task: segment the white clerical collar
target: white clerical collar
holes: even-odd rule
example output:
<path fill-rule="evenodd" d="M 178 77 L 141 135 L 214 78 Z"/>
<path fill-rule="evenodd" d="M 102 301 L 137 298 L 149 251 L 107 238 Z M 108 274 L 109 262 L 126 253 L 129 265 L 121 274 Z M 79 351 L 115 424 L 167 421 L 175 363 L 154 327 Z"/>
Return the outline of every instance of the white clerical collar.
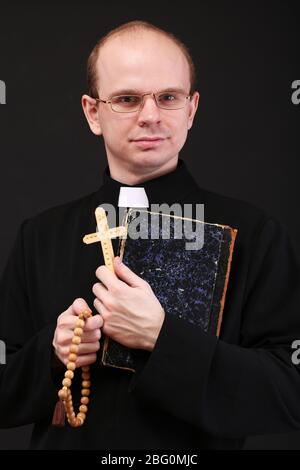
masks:
<path fill-rule="evenodd" d="M 118 202 L 118 207 L 135 208 L 149 208 L 149 202 L 144 187 L 120 187 L 120 190 Z"/>

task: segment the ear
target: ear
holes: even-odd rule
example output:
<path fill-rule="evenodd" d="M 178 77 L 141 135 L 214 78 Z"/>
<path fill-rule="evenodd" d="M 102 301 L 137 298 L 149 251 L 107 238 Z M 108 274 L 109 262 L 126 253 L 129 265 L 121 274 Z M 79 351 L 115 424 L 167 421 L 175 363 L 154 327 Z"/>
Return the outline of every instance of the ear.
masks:
<path fill-rule="evenodd" d="M 188 125 L 188 129 L 190 129 L 192 127 L 194 118 L 195 115 L 197 110 L 200 98 L 200 96 L 199 92 L 196 91 L 192 96 L 189 103 Z"/>
<path fill-rule="evenodd" d="M 101 135 L 102 133 L 101 127 L 99 121 L 98 109 L 97 102 L 96 100 L 88 95 L 83 95 L 81 100 L 82 108 L 91 130 L 95 135 Z"/>

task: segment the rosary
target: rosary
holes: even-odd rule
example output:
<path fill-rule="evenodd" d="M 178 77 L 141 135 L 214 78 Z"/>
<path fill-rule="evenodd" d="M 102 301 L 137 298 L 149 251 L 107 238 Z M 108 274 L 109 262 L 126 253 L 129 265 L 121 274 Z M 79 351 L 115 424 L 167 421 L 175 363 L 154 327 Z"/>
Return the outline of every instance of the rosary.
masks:
<path fill-rule="evenodd" d="M 62 383 L 62 387 L 58 393 L 59 400 L 56 405 L 53 418 L 52 424 L 56 426 L 63 426 L 65 421 L 65 415 L 70 426 L 76 428 L 82 426 L 85 421 L 88 408 L 91 382 L 90 379 L 90 366 L 82 366 L 82 385 L 79 411 L 76 416 L 74 409 L 71 389 L 72 381 L 76 367 L 77 355 L 86 320 L 92 316 L 92 311 L 86 310 L 79 314 L 74 330 L 74 335 L 70 346 L 67 367 Z M 116 237 L 120 237 L 126 235 L 126 227 L 120 226 L 115 228 L 109 229 L 106 214 L 104 208 L 98 207 L 95 212 L 98 232 L 87 235 L 83 238 L 84 243 L 88 244 L 100 241 L 102 249 L 105 265 L 114 273 L 113 262 L 114 256 L 111 238 Z"/>
<path fill-rule="evenodd" d="M 59 390 L 58 395 L 63 404 L 66 416 L 69 423 L 72 427 L 77 427 L 82 426 L 85 420 L 88 407 L 90 391 L 90 366 L 82 366 L 82 379 L 81 402 L 77 416 L 74 411 L 71 389 L 72 380 L 74 376 L 74 371 L 76 367 L 76 363 L 78 348 L 81 341 L 81 336 L 83 333 L 85 322 L 92 314 L 89 310 L 84 310 L 79 316 L 75 326 L 73 339 L 70 348 L 67 366 L 67 370 L 65 373 L 62 383 L 63 387 Z"/>

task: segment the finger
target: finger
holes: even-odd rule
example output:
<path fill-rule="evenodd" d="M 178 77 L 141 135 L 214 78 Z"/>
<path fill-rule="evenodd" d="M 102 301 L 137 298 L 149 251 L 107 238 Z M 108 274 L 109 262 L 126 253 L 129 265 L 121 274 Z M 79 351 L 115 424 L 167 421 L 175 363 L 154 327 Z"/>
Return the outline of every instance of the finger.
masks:
<path fill-rule="evenodd" d="M 109 293 L 109 292 L 106 287 L 105 287 L 100 283 L 96 283 L 95 285 L 94 283 L 92 290 L 95 296 L 104 303 L 111 302 L 112 298 L 111 297 L 111 293 Z"/>
<path fill-rule="evenodd" d="M 84 299 L 80 298 L 77 298 L 73 303 L 71 307 L 72 307 L 72 314 L 74 315 L 78 315 L 84 311 L 87 310 L 91 312 L 92 312 L 87 303 Z"/>
<path fill-rule="evenodd" d="M 59 315 L 58 319 L 64 319 L 67 317 L 73 316 L 73 317 L 77 316 L 84 311 L 87 310 L 91 312 L 91 310 L 85 300 L 81 298 L 77 298 L 68 308 L 68 309 Z"/>
<path fill-rule="evenodd" d="M 82 355 L 78 357 L 76 363 L 76 367 L 81 367 L 86 365 L 90 365 L 96 362 L 97 358 L 97 354 L 95 353 L 91 354 L 88 354 Z"/>
<path fill-rule="evenodd" d="M 143 285 L 145 285 L 145 281 L 137 275 L 121 261 L 120 257 L 116 257 L 114 260 L 114 264 L 115 272 L 119 279 L 123 280 L 126 284 L 132 287 L 139 287 Z"/>
<path fill-rule="evenodd" d="M 96 353 L 100 348 L 100 342 L 98 341 L 94 341 L 96 342 L 88 343 L 82 343 L 79 348 L 78 352 L 78 356 L 80 356 L 84 354 Z"/>
<path fill-rule="evenodd" d="M 82 336 L 81 337 L 81 343 L 91 343 L 95 341 L 99 341 L 101 337 L 101 333 L 100 329 L 97 329 L 93 330 L 84 332 Z"/>
<path fill-rule="evenodd" d="M 118 288 L 120 288 L 120 283 L 124 284 L 123 282 L 119 280 L 115 273 L 112 272 L 104 265 L 99 266 L 96 271 L 96 276 L 103 284 L 108 290 L 114 290 Z"/>
<path fill-rule="evenodd" d="M 56 343 L 59 345 L 63 345 L 68 344 L 71 342 L 74 335 L 74 328 L 70 327 L 68 329 L 65 325 L 61 325 L 57 331 L 56 336 Z M 91 324 L 89 329 L 84 328 L 83 333 L 80 337 L 82 342 L 91 342 L 99 340 L 101 337 L 101 332 L 100 328 L 93 328 L 93 324 Z M 97 315 L 98 319 L 93 323 L 103 326 L 103 318 L 99 315 Z"/>
<path fill-rule="evenodd" d="M 70 345 L 73 337 L 73 334 L 71 329 L 66 329 L 62 330 L 58 330 L 57 332 L 56 339 L 56 343 L 58 347 L 62 347 L 65 345 Z"/>
<path fill-rule="evenodd" d="M 101 328 L 103 325 L 103 321 L 102 317 L 98 314 L 95 315 L 87 319 L 86 324 L 85 322 L 84 332 L 90 331 Z"/>
<path fill-rule="evenodd" d="M 104 325 L 104 320 L 106 315 L 110 313 L 109 312 L 105 306 L 102 301 L 101 301 L 97 298 L 95 298 L 94 301 L 94 306 L 96 310 L 97 310 L 100 315 L 102 319 Z M 102 327 L 103 329 L 103 326 Z"/>
<path fill-rule="evenodd" d="M 96 342 L 86 343 L 82 343 L 78 345 L 77 358 L 81 355 L 95 353 L 100 349 L 100 345 L 99 341 L 94 341 Z M 61 347 L 59 352 L 61 356 L 68 358 L 70 351 L 69 345 Z"/>
<path fill-rule="evenodd" d="M 78 319 L 77 316 L 74 315 L 70 313 L 69 308 L 67 311 L 62 314 L 58 317 L 57 325 L 61 328 L 70 329 L 74 329 L 75 326 Z"/>

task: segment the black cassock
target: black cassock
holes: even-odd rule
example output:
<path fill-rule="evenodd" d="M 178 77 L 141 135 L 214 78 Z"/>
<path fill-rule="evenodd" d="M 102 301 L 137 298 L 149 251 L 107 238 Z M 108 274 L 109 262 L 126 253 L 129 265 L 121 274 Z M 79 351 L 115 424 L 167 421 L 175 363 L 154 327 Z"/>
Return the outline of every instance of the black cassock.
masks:
<path fill-rule="evenodd" d="M 292 362 L 292 342 L 300 337 L 300 272 L 299 263 L 284 225 L 252 205 L 199 188 L 181 159 L 176 171 L 142 184 L 151 203 L 205 204 L 205 222 L 229 225 L 238 229 L 221 331 L 219 339 L 167 313 L 154 350 L 148 354 L 136 373 L 97 365 L 91 367 L 92 379 L 91 400 L 86 422 L 82 428 L 74 430 L 67 425 L 63 428 L 51 427 L 52 415 L 64 370 L 54 367 L 52 343 L 57 317 L 78 297 L 83 297 L 94 311 L 92 287 L 97 280 L 95 273 L 98 266 L 104 263 L 99 243 L 87 246 L 81 241 L 84 235 L 95 231 L 95 208 L 102 203 L 117 204 L 120 186 L 127 186 L 112 179 L 107 167 L 103 174 L 103 184 L 98 191 L 80 199 L 48 210 L 22 223 L 1 280 L 0 293 L 0 339 L 7 343 L 7 365 L 0 365 L 0 427 L 7 427 L 35 423 L 31 444 L 34 449 L 223 449 L 240 448 L 248 435 L 300 430 L 300 371 Z M 74 393 L 80 389 L 78 381 L 74 381 Z"/>

